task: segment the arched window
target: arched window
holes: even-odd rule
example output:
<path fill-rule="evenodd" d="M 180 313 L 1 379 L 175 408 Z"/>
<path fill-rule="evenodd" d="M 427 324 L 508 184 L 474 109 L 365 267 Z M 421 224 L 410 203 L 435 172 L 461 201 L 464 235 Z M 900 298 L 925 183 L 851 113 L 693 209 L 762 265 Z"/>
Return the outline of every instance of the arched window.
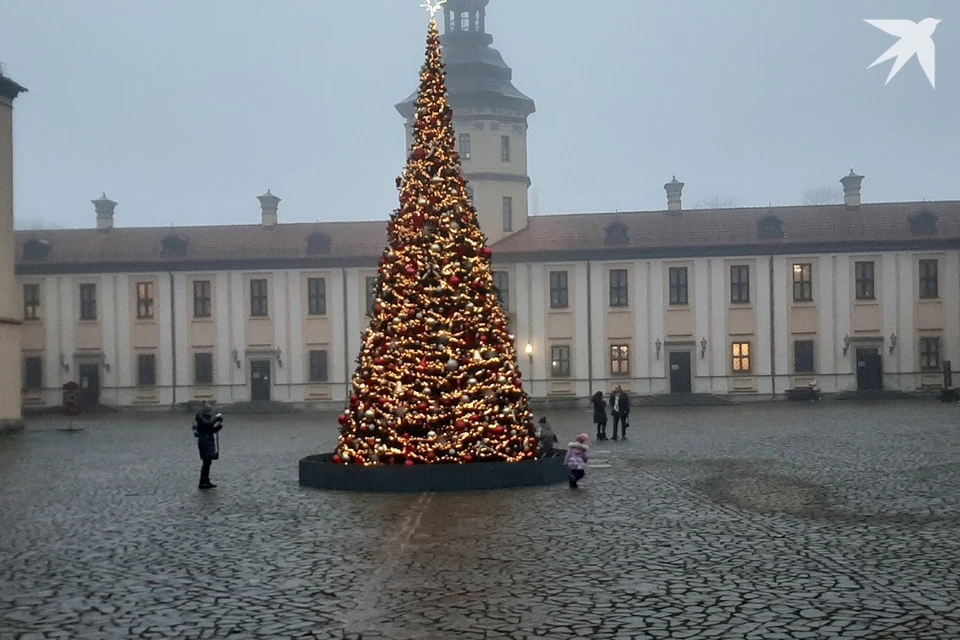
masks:
<path fill-rule="evenodd" d="M 307 239 L 307 253 L 312 254 L 325 254 L 330 252 L 331 248 L 331 239 L 327 234 L 316 232 L 318 233 L 311 234 Z"/>
<path fill-rule="evenodd" d="M 605 230 L 605 243 L 609 245 L 622 245 L 629 244 L 629 237 L 627 227 L 623 223 L 615 222 L 608 225 Z"/>
<path fill-rule="evenodd" d="M 22 254 L 23 260 L 44 260 L 49 254 L 52 247 L 50 241 L 37 238 L 32 238 L 25 243 L 23 249 Z"/>
<path fill-rule="evenodd" d="M 777 216 L 770 215 L 761 219 L 758 223 L 758 237 L 763 238 L 779 238 L 783 237 L 782 222 Z"/>
<path fill-rule="evenodd" d="M 470 31 L 471 17 L 469 12 L 465 11 L 461 13 L 460 20 L 460 30 L 466 32 Z"/>

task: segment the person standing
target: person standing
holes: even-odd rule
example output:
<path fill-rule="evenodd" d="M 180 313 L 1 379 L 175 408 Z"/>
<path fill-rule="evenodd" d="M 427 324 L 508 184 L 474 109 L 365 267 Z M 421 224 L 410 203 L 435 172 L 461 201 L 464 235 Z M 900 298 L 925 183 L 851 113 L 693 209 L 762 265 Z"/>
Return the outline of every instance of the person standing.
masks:
<path fill-rule="evenodd" d="M 539 444 L 538 457 L 552 457 L 558 454 L 557 447 L 558 439 L 547 420 L 546 417 L 541 417 L 539 421 L 538 434 Z"/>
<path fill-rule="evenodd" d="M 602 391 L 598 391 L 592 396 L 591 400 L 593 407 L 593 420 L 596 425 L 597 430 L 596 437 L 598 441 L 603 441 L 607 439 L 606 433 L 607 419 L 606 404 L 604 400 Z"/>
<path fill-rule="evenodd" d="M 613 424 L 613 440 L 618 440 L 618 422 L 621 426 L 622 436 L 626 440 L 626 428 L 629 426 L 628 419 L 630 408 L 629 398 L 623 391 L 621 386 L 617 385 L 613 394 L 611 394 L 610 401 L 611 412 Z"/>
<path fill-rule="evenodd" d="M 198 488 L 203 490 L 217 487 L 210 480 L 209 474 L 212 461 L 218 459 L 219 455 L 216 435 L 222 428 L 223 419 L 222 414 L 213 415 L 212 407 L 204 400 L 200 412 L 196 415 L 195 429 L 200 457 L 202 462 L 200 479 Z"/>
<path fill-rule="evenodd" d="M 569 471 L 569 487 L 573 489 L 578 489 L 578 482 L 584 477 L 589 455 L 588 434 L 582 434 L 577 436 L 574 442 L 569 443 L 564 462 Z"/>

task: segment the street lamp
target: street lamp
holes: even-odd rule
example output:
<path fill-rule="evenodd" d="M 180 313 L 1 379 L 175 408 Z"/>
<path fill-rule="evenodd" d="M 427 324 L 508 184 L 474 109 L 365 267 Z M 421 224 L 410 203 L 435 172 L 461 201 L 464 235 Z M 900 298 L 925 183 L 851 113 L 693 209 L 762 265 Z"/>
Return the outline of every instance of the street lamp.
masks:
<path fill-rule="evenodd" d="M 705 354 L 707 347 L 707 340 L 704 336 L 700 341 L 701 353 L 701 359 L 705 358 Z"/>
<path fill-rule="evenodd" d="M 528 342 L 525 346 L 524 349 L 525 352 L 532 360 L 534 348 L 532 344 Z"/>

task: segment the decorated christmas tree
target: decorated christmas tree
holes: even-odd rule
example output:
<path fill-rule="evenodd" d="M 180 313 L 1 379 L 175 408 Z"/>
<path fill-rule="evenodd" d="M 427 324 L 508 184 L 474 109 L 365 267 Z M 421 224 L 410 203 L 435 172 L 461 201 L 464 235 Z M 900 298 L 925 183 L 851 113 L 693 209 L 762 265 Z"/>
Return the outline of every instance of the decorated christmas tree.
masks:
<path fill-rule="evenodd" d="M 368 329 L 364 332 L 349 405 L 340 417 L 341 435 L 333 460 L 338 463 L 363 465 L 519 461 L 535 457 L 537 442 L 528 401 L 516 363 L 515 343 L 493 285 L 491 254 L 468 196 L 456 151 L 437 22 L 430 20 L 425 61 L 421 74 L 411 151 L 403 177 L 396 179 L 401 201 L 388 224 L 388 245 L 380 261 L 375 304 Z"/>

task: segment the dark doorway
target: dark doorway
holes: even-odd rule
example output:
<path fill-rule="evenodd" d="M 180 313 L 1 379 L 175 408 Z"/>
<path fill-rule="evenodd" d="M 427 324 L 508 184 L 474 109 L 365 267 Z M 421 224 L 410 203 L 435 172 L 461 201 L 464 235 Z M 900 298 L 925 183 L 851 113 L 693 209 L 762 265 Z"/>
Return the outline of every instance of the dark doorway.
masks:
<path fill-rule="evenodd" d="M 882 390 L 883 386 L 883 381 L 882 358 L 877 348 L 856 348 L 857 381 L 857 387 L 859 391 L 875 391 Z"/>
<path fill-rule="evenodd" d="M 670 382 L 670 393 L 675 394 L 681 394 L 690 393 L 692 389 L 691 368 L 691 356 L 690 352 L 685 351 L 669 352 Z"/>
<path fill-rule="evenodd" d="M 253 360 L 250 362 L 251 380 L 251 400 L 255 402 L 271 400 L 271 360 Z"/>
<path fill-rule="evenodd" d="M 82 407 L 93 407 L 99 405 L 100 395 L 100 364 L 78 364 L 79 390 L 79 402 Z"/>

